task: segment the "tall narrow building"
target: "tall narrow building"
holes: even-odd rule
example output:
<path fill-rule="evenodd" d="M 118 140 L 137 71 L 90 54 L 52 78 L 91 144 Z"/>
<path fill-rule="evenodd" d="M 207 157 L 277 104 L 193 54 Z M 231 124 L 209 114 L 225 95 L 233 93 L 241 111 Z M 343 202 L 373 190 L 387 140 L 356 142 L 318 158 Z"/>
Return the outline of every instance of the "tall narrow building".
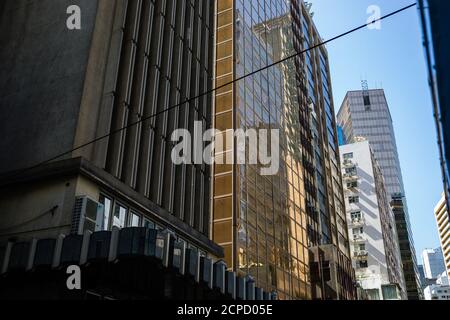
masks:
<path fill-rule="evenodd" d="M 393 210 L 395 215 L 405 277 L 409 299 L 415 300 L 421 298 L 420 280 L 417 265 L 417 261 L 408 211 L 406 201 L 402 175 L 391 113 L 383 90 L 370 90 L 364 86 L 364 90 L 348 92 L 338 113 L 338 123 L 343 129 L 344 135 L 349 143 L 354 142 L 361 137 L 368 140 L 381 169 L 385 182 L 387 192 L 392 201 Z"/>
<path fill-rule="evenodd" d="M 174 165 L 170 156 L 174 144 L 170 139 L 172 132 L 179 128 L 194 131 L 194 120 L 201 121 L 205 129 L 211 126 L 212 95 L 204 96 L 164 112 L 168 108 L 211 89 L 213 85 L 214 17 L 214 3 L 210 1 L 170 0 L 104 0 L 20 1 L 2 0 L 0 15 L 0 60 L 0 133 L 6 138 L 0 140 L 0 189 L 0 242 L 9 241 L 19 242 L 31 238 L 55 238 L 63 234 L 141 226 L 147 226 L 170 230 L 181 240 L 211 257 L 221 258 L 224 250 L 210 240 L 210 168 L 205 165 Z M 77 5 L 81 16 L 81 30 L 69 29 L 66 22 L 70 17 L 67 11 Z M 113 134 L 43 165 L 38 164 L 109 133 Z"/>
<path fill-rule="evenodd" d="M 215 165 L 213 191 L 213 240 L 224 247 L 227 263 L 240 274 L 250 274 L 262 288 L 276 290 L 282 299 L 353 299 L 355 294 L 339 165 L 339 154 L 327 52 L 322 46 L 300 54 L 321 41 L 308 9 L 302 0 L 286 1 L 282 0 L 268 1 L 225 0 L 217 2 L 216 73 L 216 86 L 221 86 L 289 56 L 299 54 L 294 58 L 245 78 L 216 92 L 214 114 L 215 127 L 223 131 L 227 130 L 268 128 L 280 130 L 280 163 L 278 175 L 262 176 L 259 165 Z M 225 151 L 232 154 L 237 151 L 231 147 Z"/>
<path fill-rule="evenodd" d="M 403 272 L 394 213 L 391 210 L 389 197 L 386 190 L 381 170 L 374 156 L 368 141 L 363 141 L 352 144 L 340 146 L 346 204 L 353 264 L 356 274 L 356 280 L 368 295 L 370 300 L 394 300 L 407 299 L 406 288 Z"/>
<path fill-rule="evenodd" d="M 423 264 L 425 276 L 428 279 L 436 279 L 443 274 L 446 270 L 442 249 L 440 247 L 435 249 L 427 249 L 423 250 L 422 254 Z"/>

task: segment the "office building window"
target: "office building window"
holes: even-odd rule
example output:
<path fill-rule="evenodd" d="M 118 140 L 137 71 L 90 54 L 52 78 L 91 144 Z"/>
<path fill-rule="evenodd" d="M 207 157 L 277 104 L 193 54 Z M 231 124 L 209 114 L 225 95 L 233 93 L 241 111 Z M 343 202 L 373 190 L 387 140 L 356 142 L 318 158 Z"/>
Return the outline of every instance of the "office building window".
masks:
<path fill-rule="evenodd" d="M 376 300 L 376 301 L 380 300 L 380 294 L 378 289 L 367 289 L 369 290 L 365 290 L 369 298 L 369 300 Z"/>
<path fill-rule="evenodd" d="M 113 227 L 123 228 L 126 227 L 127 215 L 127 208 L 117 203 L 116 203 L 114 211 L 113 223 Z"/>
<path fill-rule="evenodd" d="M 349 202 L 350 204 L 354 204 L 359 203 L 359 196 L 350 196 L 349 198 Z"/>
<path fill-rule="evenodd" d="M 164 228 L 158 225 L 153 221 L 149 218 L 145 217 L 145 215 L 138 211 L 128 207 L 123 203 L 107 195 L 101 194 L 99 198 L 99 202 L 104 205 L 104 215 L 103 222 L 101 226 L 103 231 L 110 230 L 114 227 L 122 228 L 129 227 L 146 227 L 146 228 L 162 230 Z"/>
<path fill-rule="evenodd" d="M 109 223 L 111 214 L 112 206 L 112 200 L 109 198 L 103 195 L 100 195 L 100 203 L 103 204 L 104 208 L 104 214 L 103 218 L 101 222 L 100 230 L 103 231 L 105 231 L 109 229 Z"/>
<path fill-rule="evenodd" d="M 141 219 L 140 215 L 137 214 L 133 212 L 131 214 L 129 226 L 132 227 L 139 227 L 141 224 Z"/>
<path fill-rule="evenodd" d="M 364 229 L 362 228 L 357 228 L 353 229 L 353 235 L 356 236 L 362 235 L 364 233 Z"/>
<path fill-rule="evenodd" d="M 352 181 L 354 182 L 347 183 L 347 187 L 348 189 L 357 188 L 358 186 L 358 182 L 356 181 Z"/>
<path fill-rule="evenodd" d="M 395 286 L 384 286 L 383 288 L 382 286 L 383 296 L 384 300 L 398 300 L 397 289 Z"/>
<path fill-rule="evenodd" d="M 352 221 L 357 221 L 361 219 L 362 217 L 362 213 L 359 211 L 355 212 L 353 212 L 351 213 L 351 217 Z"/>
<path fill-rule="evenodd" d="M 143 226 L 146 228 L 151 229 L 155 229 L 156 225 L 155 227 L 155 223 L 147 219 L 144 219 Z"/>

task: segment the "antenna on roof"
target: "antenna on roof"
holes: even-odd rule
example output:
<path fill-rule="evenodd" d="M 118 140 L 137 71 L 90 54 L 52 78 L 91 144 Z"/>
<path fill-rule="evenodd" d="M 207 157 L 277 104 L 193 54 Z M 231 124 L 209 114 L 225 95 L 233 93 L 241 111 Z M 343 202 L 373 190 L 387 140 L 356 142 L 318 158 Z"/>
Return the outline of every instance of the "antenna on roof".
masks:
<path fill-rule="evenodd" d="M 366 110 L 370 110 L 371 106 L 369 88 L 368 81 L 366 80 L 362 80 L 361 82 L 363 97 L 364 101 L 364 105 L 366 108 Z"/>
<path fill-rule="evenodd" d="M 314 16 L 314 12 L 312 12 L 312 6 L 313 4 L 307 1 L 303 2 L 305 3 L 305 6 L 308 12 L 312 19 Z"/>
<path fill-rule="evenodd" d="M 369 87 L 368 82 L 367 80 L 362 80 L 361 83 L 363 92 L 367 92 L 369 91 Z"/>

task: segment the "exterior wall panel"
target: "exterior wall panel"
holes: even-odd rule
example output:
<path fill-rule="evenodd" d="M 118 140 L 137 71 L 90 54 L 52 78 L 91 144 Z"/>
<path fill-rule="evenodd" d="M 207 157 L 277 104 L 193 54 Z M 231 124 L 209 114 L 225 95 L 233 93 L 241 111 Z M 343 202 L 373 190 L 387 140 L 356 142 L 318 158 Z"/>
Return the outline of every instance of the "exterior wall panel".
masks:
<path fill-rule="evenodd" d="M 212 12 L 207 3 L 202 1 L 148 0 L 129 0 L 124 28 L 124 39 L 119 64 L 119 73 L 115 93 L 115 100 L 110 131 L 114 131 L 156 113 L 159 115 L 111 136 L 106 159 L 106 170 L 136 190 L 143 193 L 156 204 L 170 212 L 181 220 L 205 234 L 209 234 L 209 206 L 203 206 L 210 194 L 203 190 L 209 190 L 210 174 L 207 167 L 188 164 L 176 166 L 172 162 L 171 153 L 175 144 L 170 140 L 173 130 L 181 128 L 194 132 L 194 121 L 202 121 L 204 131 L 211 125 L 211 96 L 206 96 L 201 99 L 194 99 L 167 112 L 163 112 L 171 107 L 209 90 L 212 86 L 212 60 L 210 48 L 204 48 L 212 44 L 212 33 L 209 29 L 212 23 Z"/>

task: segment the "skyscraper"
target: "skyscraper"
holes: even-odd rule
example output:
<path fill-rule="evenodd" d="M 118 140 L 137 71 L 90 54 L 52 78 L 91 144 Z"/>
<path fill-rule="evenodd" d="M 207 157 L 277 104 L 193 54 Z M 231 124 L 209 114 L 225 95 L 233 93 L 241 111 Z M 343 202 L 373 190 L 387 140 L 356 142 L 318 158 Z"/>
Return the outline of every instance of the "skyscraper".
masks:
<path fill-rule="evenodd" d="M 443 252 L 444 257 L 444 261 L 447 273 L 450 280 L 450 221 L 447 207 L 446 202 L 445 195 L 443 195 L 441 199 L 435 208 L 435 215 L 436 219 L 441 243 L 441 247 Z"/>
<path fill-rule="evenodd" d="M 355 142 L 357 138 L 362 137 L 368 139 L 378 162 L 382 170 L 388 195 L 397 194 L 405 194 L 404 189 L 393 123 L 387 101 L 383 90 L 363 90 L 361 91 L 352 91 L 348 92 L 343 102 L 338 114 L 338 123 L 343 129 L 345 137 L 349 143 Z"/>
<path fill-rule="evenodd" d="M 352 144 L 340 146 L 342 163 L 345 195 L 353 264 L 356 274 L 356 280 L 372 300 L 406 299 L 406 287 L 403 272 L 394 214 L 391 209 L 389 196 L 386 191 L 381 170 L 374 156 L 368 141 L 363 141 Z"/>
<path fill-rule="evenodd" d="M 420 299 L 420 283 L 417 266 L 417 262 L 413 239 L 406 201 L 403 182 L 392 119 L 386 98 L 383 90 L 369 90 L 365 85 L 362 91 L 348 91 L 338 114 L 338 123 L 343 129 L 347 142 L 355 142 L 360 137 L 368 139 L 378 162 L 385 180 L 386 190 L 393 201 L 393 208 L 395 215 L 404 271 L 409 299 Z"/>
<path fill-rule="evenodd" d="M 425 275 L 426 279 L 436 279 L 443 274 L 442 273 L 446 271 L 442 249 L 440 247 L 436 249 L 426 249 L 422 252 L 422 256 Z"/>
<path fill-rule="evenodd" d="M 423 265 L 418 265 L 418 267 L 420 279 L 422 290 L 426 287 L 426 281 L 424 267 Z"/>
<path fill-rule="evenodd" d="M 213 239 L 225 249 L 227 263 L 240 274 L 251 274 L 262 288 L 276 290 L 281 298 L 350 299 L 355 297 L 339 165 L 339 155 L 327 53 L 324 47 L 320 47 L 239 81 L 216 92 L 214 117 L 215 127 L 223 131 L 253 128 L 271 128 L 280 130 L 280 167 L 277 176 L 262 176 L 257 165 L 214 165 Z M 220 86 L 310 47 L 321 41 L 304 1 L 262 1 L 228 0 L 218 2 L 217 10 L 216 65 L 216 86 Z M 235 152 L 231 147 L 226 153 Z"/>

